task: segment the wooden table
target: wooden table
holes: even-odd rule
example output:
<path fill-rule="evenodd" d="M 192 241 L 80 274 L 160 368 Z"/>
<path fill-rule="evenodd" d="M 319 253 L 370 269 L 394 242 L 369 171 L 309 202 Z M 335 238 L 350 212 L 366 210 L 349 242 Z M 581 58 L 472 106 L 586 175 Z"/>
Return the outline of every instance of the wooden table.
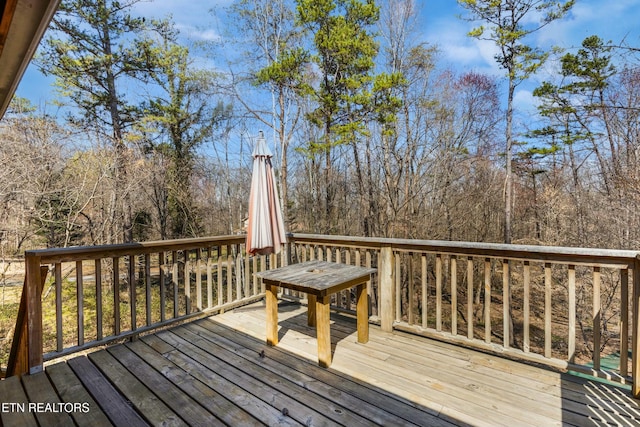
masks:
<path fill-rule="evenodd" d="M 277 297 L 278 287 L 288 288 L 306 293 L 308 297 L 308 326 L 316 326 L 318 347 L 319 366 L 328 367 L 331 363 L 330 316 L 330 295 L 357 285 L 357 334 L 359 343 L 368 343 L 368 306 L 366 282 L 370 280 L 376 269 L 322 261 L 310 261 L 281 267 L 277 269 L 256 273 L 262 279 L 266 289 L 267 329 L 266 333 L 268 345 L 278 345 L 278 306 Z"/>

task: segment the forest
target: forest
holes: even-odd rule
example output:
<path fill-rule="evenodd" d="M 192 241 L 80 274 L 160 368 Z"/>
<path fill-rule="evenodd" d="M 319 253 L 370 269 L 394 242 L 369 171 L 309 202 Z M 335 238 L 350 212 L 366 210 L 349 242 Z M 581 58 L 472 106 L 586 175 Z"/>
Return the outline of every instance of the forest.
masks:
<path fill-rule="evenodd" d="M 500 2 L 459 0 L 466 18 L 478 26 L 468 36 L 492 41 L 499 48 L 496 60 L 504 71 L 503 79 L 473 71 L 457 72 L 441 61 L 437 42 L 418 42 L 416 22 L 420 2 L 409 0 L 237 0 L 226 11 L 226 43 L 183 43 L 171 18 L 153 20 L 131 14 L 136 0 L 63 0 L 33 62 L 43 74 L 54 77 L 58 96 L 55 106 L 34 106 L 24 98 L 16 98 L 1 123 L 0 237 L 3 260 L 15 259 L 26 249 L 243 233 L 247 210 L 253 143 L 261 129 L 274 152 L 287 229 L 291 232 L 629 249 L 640 248 L 640 144 L 640 73 L 636 48 L 618 40 L 604 40 L 594 33 L 571 51 L 545 50 L 528 44 L 532 35 L 569 14 L 574 1 L 504 0 Z M 552 60 L 558 72 L 534 89 L 538 114 L 525 118 L 512 108 L 514 89 Z M 205 67 L 207 57 L 225 66 Z M 220 56 L 231 50 L 236 54 L 225 62 Z"/>

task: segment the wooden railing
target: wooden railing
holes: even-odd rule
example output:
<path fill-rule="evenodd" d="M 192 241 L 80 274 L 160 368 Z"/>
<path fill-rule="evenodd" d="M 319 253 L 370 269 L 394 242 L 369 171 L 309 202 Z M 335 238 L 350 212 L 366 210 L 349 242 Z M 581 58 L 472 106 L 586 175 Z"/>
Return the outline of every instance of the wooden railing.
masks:
<path fill-rule="evenodd" d="M 226 310 L 261 299 L 265 290 L 252 273 L 281 265 L 287 258 L 284 252 L 279 255 L 249 257 L 244 250 L 245 236 L 224 236 L 220 237 L 137 243 L 116 245 L 27 251 L 25 255 L 26 269 L 25 285 L 19 314 L 8 367 L 8 375 L 40 372 L 44 361 L 118 340 L 133 338 L 142 333 L 200 316 Z M 47 281 L 47 272 L 52 273 Z"/>
<path fill-rule="evenodd" d="M 638 376 L 640 345 L 638 338 L 640 289 L 640 260 L 638 252 L 592 249 L 292 234 L 286 250 L 277 257 L 249 257 L 244 250 L 244 235 L 104 246 L 26 251 L 25 289 L 8 369 L 14 374 L 41 371 L 43 361 L 114 341 L 132 338 L 144 332 L 262 299 L 265 291 L 252 273 L 292 263 L 315 259 L 374 267 L 378 270 L 368 287 L 371 321 L 379 324 L 384 331 L 403 330 L 514 358 L 580 372 L 632 385 L 633 396 L 640 397 Z M 339 310 L 354 311 L 354 298 L 348 290 L 336 296 L 332 303 Z M 295 293 L 284 296 L 304 299 Z"/>
<path fill-rule="evenodd" d="M 322 259 L 376 267 L 378 272 L 368 289 L 371 302 L 371 321 L 380 324 L 384 331 L 403 330 L 526 361 L 545 364 L 559 369 L 576 371 L 632 385 L 633 396 L 640 397 L 638 376 L 640 345 L 638 340 L 640 284 L 640 252 L 631 251 L 392 239 L 293 234 L 289 240 L 290 263 L 310 259 Z M 339 308 L 353 309 L 353 296 L 344 294 L 334 302 Z"/>

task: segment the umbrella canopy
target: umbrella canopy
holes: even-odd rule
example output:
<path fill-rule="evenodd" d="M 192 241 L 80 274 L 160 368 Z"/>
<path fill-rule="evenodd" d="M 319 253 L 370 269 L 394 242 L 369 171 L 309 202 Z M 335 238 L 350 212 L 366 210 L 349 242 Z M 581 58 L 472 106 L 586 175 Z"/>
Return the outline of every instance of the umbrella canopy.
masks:
<path fill-rule="evenodd" d="M 246 246 L 248 254 L 267 254 L 280 252 L 282 244 L 286 243 L 286 237 L 282 212 L 271 159 L 272 155 L 261 132 L 253 152 L 253 169 L 250 196 Z"/>

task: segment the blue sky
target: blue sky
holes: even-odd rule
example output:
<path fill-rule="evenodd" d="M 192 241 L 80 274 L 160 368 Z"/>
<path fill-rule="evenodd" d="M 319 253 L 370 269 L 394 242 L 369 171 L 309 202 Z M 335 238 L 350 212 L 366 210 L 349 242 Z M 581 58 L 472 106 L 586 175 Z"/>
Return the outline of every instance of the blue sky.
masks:
<path fill-rule="evenodd" d="M 555 45 L 568 49 L 579 45 L 585 37 L 597 33 L 602 39 L 619 43 L 624 39 L 630 45 L 640 47 L 640 0 L 578 0 L 568 17 L 561 21 L 553 23 L 536 34 L 534 43 L 543 47 Z M 415 0 L 420 13 L 417 25 L 421 39 L 439 47 L 441 63 L 457 69 L 481 72 L 501 77 L 504 73 L 497 66 L 493 58 L 496 50 L 491 42 L 472 39 L 465 35 L 474 24 L 459 19 L 458 15 L 465 13 L 454 0 Z M 142 1 L 136 5 L 135 12 L 146 17 L 164 17 L 171 15 L 183 35 L 193 40 L 223 40 L 225 23 L 221 21 L 223 13 L 215 15 L 209 12 L 213 9 L 222 10 L 233 0 L 217 0 L 181 2 L 174 0 Z M 18 88 L 17 95 L 30 99 L 35 105 L 42 105 L 53 96 L 52 79 L 44 79 L 34 67 L 30 66 Z M 553 70 L 555 64 L 551 63 L 527 85 L 520 87 L 516 95 L 516 102 L 524 108 L 532 103 L 531 91 L 538 81 L 544 80 Z"/>

